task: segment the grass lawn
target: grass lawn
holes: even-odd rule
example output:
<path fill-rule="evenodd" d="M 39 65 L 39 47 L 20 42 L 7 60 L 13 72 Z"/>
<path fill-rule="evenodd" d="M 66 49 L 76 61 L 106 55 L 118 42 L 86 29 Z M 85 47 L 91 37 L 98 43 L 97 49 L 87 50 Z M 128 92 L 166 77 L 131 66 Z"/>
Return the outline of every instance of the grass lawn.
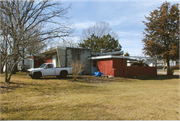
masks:
<path fill-rule="evenodd" d="M 108 79 L 103 77 L 81 76 L 75 82 L 70 76 L 66 79 L 57 79 L 54 77 L 38 79 L 33 80 L 24 73 L 23 72 L 19 72 L 12 76 L 10 85 L 4 82 L 4 74 L 1 74 L 1 119 L 6 120 L 180 120 L 180 96 L 179 98 L 180 93 L 179 76 L 167 76 L 165 75 L 149 77 L 125 78 L 120 77 Z"/>
<path fill-rule="evenodd" d="M 174 72 L 180 72 L 180 70 L 174 70 Z"/>

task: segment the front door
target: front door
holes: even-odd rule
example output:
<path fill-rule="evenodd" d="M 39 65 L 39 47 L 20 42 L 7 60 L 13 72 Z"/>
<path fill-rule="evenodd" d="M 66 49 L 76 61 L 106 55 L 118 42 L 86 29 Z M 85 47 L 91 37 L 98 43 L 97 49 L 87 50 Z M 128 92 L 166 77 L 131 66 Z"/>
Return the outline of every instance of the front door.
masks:
<path fill-rule="evenodd" d="M 91 73 L 97 72 L 98 68 L 97 70 L 97 61 L 93 60 L 92 62 L 91 60 Z"/>

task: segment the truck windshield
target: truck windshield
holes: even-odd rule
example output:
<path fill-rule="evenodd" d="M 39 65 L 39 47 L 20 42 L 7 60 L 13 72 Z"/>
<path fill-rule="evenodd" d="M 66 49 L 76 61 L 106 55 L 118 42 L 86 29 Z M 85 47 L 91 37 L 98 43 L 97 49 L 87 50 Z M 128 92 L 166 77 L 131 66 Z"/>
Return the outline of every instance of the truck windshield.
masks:
<path fill-rule="evenodd" d="M 45 68 L 46 64 L 42 64 L 39 68 Z"/>

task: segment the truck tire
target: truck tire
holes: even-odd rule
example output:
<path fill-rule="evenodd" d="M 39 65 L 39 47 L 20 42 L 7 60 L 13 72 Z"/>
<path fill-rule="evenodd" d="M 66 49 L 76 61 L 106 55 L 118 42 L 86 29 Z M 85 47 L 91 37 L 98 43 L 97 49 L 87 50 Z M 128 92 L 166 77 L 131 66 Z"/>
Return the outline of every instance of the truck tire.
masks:
<path fill-rule="evenodd" d="M 42 75 L 41 72 L 35 72 L 32 77 L 33 79 L 37 79 L 41 78 Z"/>
<path fill-rule="evenodd" d="M 68 73 L 67 71 L 61 71 L 59 77 L 62 78 L 66 78 Z"/>

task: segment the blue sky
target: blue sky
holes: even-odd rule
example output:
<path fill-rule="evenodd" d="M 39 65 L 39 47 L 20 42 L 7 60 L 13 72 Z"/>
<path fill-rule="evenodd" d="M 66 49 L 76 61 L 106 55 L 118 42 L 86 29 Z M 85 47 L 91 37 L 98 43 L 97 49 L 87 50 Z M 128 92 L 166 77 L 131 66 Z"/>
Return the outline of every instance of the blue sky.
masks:
<path fill-rule="evenodd" d="M 71 17 L 69 21 L 73 24 L 76 29 L 75 33 L 77 36 L 73 38 L 74 40 L 78 42 L 79 38 L 79 36 L 82 32 L 82 30 L 87 28 L 93 25 L 97 22 L 105 22 L 109 23 L 109 27 L 117 34 L 119 38 L 118 40 L 122 47 L 122 52 L 123 50 L 125 54 L 127 52 L 132 56 L 142 56 L 143 54 L 142 52 L 143 44 L 142 42 L 143 34 L 142 34 L 145 28 L 145 25 L 141 22 L 145 20 L 145 16 L 149 16 L 150 12 L 158 8 L 165 0 L 62 0 L 62 3 L 64 3 L 64 5 L 72 4 L 71 9 L 69 9 L 67 16 Z M 171 5 L 175 3 L 179 3 L 179 0 L 167 0 L 166 1 L 171 3 Z"/>

